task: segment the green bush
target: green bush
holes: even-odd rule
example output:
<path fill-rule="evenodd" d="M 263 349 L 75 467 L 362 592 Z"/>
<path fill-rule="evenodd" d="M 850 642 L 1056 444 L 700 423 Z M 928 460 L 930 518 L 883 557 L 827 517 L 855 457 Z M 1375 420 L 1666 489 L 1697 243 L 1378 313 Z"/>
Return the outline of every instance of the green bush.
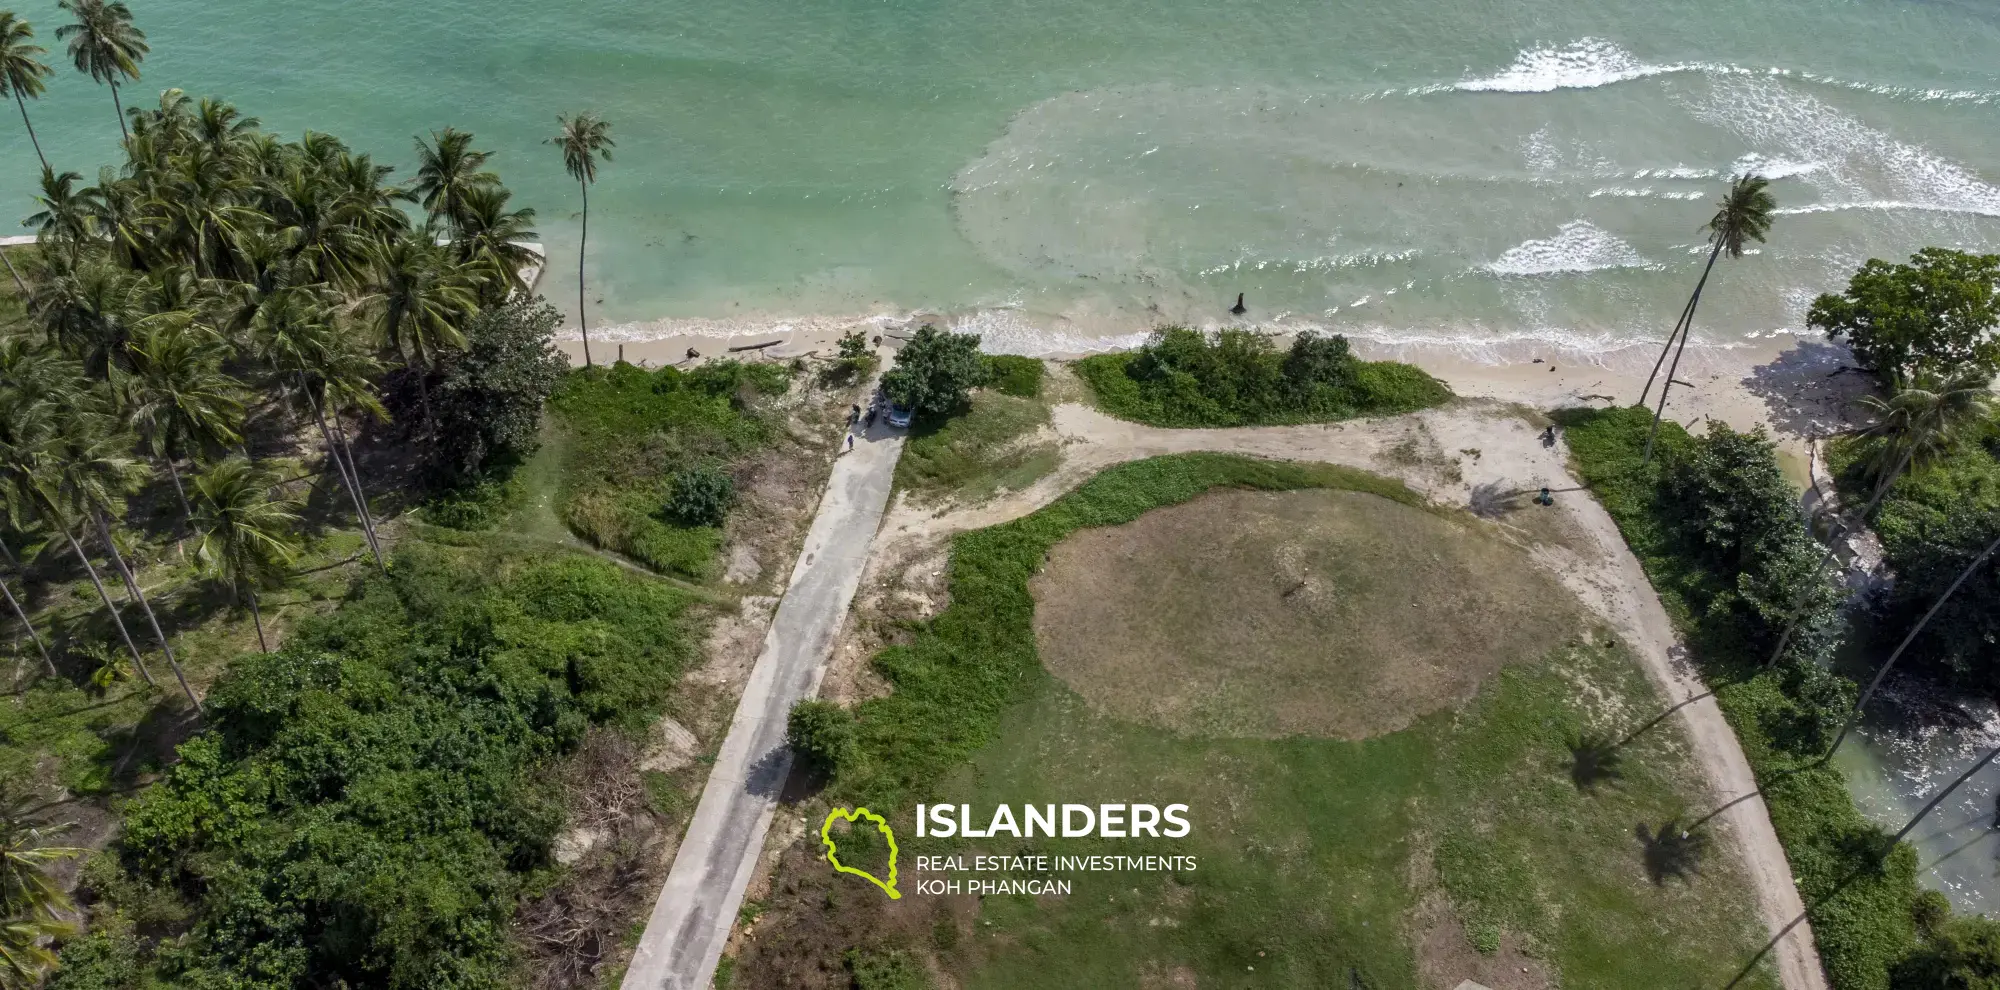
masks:
<path fill-rule="evenodd" d="M 689 527 L 721 527 L 735 498 L 734 482 L 729 475 L 711 466 L 705 465 L 680 469 L 672 477 L 663 512 L 672 520 Z"/>
<path fill-rule="evenodd" d="M 1744 434 L 1716 433 L 1699 440 L 1671 422 L 1662 423 L 1655 462 L 1640 465 L 1651 413 L 1638 407 L 1559 412 L 1578 472 L 1617 523 L 1683 637 L 1754 769 L 1802 897 L 1810 906 L 1814 938 L 1834 990 L 1887 990 L 1891 971 L 1916 948 L 1917 859 L 1913 848 L 1901 843 L 1876 865 L 1889 837 L 1856 810 L 1840 770 L 1818 761 L 1827 708 L 1852 698 L 1852 684 L 1802 667 L 1818 658 L 1796 652 L 1776 670 L 1763 670 L 1770 632 L 1765 612 L 1743 592 L 1739 574 L 1724 564 L 1742 547 L 1797 545 L 1791 538 L 1757 533 L 1763 527 L 1804 529 L 1800 518 L 1762 510 L 1776 472 L 1774 451 Z M 1723 479 L 1695 477 L 1729 469 L 1721 450 L 1744 459 L 1733 466 L 1745 479 L 1764 479 L 1735 489 Z M 1722 500 L 1732 505 L 1680 504 L 1673 495 Z"/>
<path fill-rule="evenodd" d="M 989 355 L 984 358 L 986 372 L 985 387 L 1015 397 L 1031 399 L 1039 397 L 1045 371 L 1045 364 L 1041 359 L 1014 355 Z"/>
<path fill-rule="evenodd" d="M 430 524 L 469 531 L 491 529 L 518 504 L 525 489 L 509 471 L 503 476 L 484 476 L 458 487 L 432 493 L 421 506 L 422 518 Z"/>
<path fill-rule="evenodd" d="M 1972 916 L 1941 922 L 1932 937 L 1909 958 L 1897 967 L 1892 983 L 1894 990 L 2000 990 L 2000 924 L 1984 917 Z"/>
<path fill-rule="evenodd" d="M 722 535 L 712 524 L 687 525 L 670 509 L 677 497 L 677 479 L 687 472 L 722 472 L 722 467 L 770 443 L 777 430 L 762 409 L 762 397 L 779 394 L 789 387 L 791 372 L 784 366 L 723 361 L 685 372 L 670 368 L 650 372 L 622 362 L 607 369 L 573 371 L 550 403 L 569 439 L 564 455 L 559 514 L 571 530 L 591 544 L 624 554 L 662 572 L 700 580 L 710 577 Z M 721 517 L 705 510 L 695 514 L 719 522 Z M 706 494 L 711 497 L 718 487 L 710 478 Z"/>
<path fill-rule="evenodd" d="M 400 553 L 388 576 L 370 574 L 337 612 L 303 624 L 281 651 L 236 659 L 208 696 L 207 732 L 180 746 L 180 763 L 125 809 L 120 850 L 124 866 L 142 883 L 175 889 L 197 908 L 189 934 L 154 961 L 163 976 L 187 986 L 335 986 L 499 988 L 513 985 L 515 958 L 507 931 L 517 898 L 545 869 L 563 815 L 549 761 L 573 749 L 591 723 L 637 729 L 651 722 L 692 653 L 681 592 L 577 555 L 526 561 L 419 549 Z"/>
<path fill-rule="evenodd" d="M 787 742 L 812 770 L 830 777 L 851 761 L 855 743 L 855 724 L 853 716 L 848 710 L 830 701 L 808 698 L 795 704 L 788 715 L 787 728 Z"/>
<path fill-rule="evenodd" d="M 429 405 L 436 417 L 435 444 L 438 473 L 447 484 L 465 485 L 501 465 L 523 461 L 538 448 L 544 404 L 566 376 L 569 364 L 552 343 L 552 333 L 562 320 L 555 308 L 540 301 L 518 302 L 479 313 L 465 328 L 466 346 L 444 359 Z"/>
<path fill-rule="evenodd" d="M 1075 491 L 1026 518 L 954 537 L 950 562 L 950 606 L 927 622 L 912 642 L 880 651 L 871 662 L 895 690 L 857 706 L 856 758 L 843 765 L 832 786 L 844 796 L 874 807 L 902 807 L 930 793 L 930 789 L 993 737 L 1003 709 L 1030 678 L 1040 676 L 1033 627 L 1033 600 L 1027 584 L 1051 547 L 1077 529 L 1121 524 L 1159 506 L 1181 503 L 1220 485 L 1266 491 L 1321 487 L 1361 490 L 1417 505 L 1421 500 L 1399 484 L 1358 471 L 1325 465 L 1269 462 L 1231 455 L 1191 454 L 1156 458 L 1108 469 Z"/>
<path fill-rule="evenodd" d="M 930 982 L 924 966 L 903 950 L 873 951 L 853 949 L 846 952 L 844 960 L 851 974 L 854 990 L 928 990 Z"/>
<path fill-rule="evenodd" d="M 1417 368 L 1392 362 L 1366 363 L 1352 357 L 1345 338 L 1301 332 L 1287 351 L 1279 353 L 1265 336 L 1246 330 L 1223 330 L 1211 336 L 1188 328 L 1169 327 L 1156 331 L 1137 352 L 1098 355 L 1079 360 L 1072 366 L 1092 391 L 1099 406 L 1113 415 L 1161 427 L 1218 427 L 1309 422 L 1408 412 L 1437 405 L 1452 397 L 1448 387 Z"/>

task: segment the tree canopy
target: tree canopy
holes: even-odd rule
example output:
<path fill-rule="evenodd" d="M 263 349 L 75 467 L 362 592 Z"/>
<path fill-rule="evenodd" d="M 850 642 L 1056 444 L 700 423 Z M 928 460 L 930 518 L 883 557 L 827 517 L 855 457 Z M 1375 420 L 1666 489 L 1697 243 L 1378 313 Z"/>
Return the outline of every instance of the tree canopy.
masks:
<path fill-rule="evenodd" d="M 1979 255 L 1943 248 L 1925 248 L 1902 265 L 1871 258 L 1851 278 L 1844 294 L 1823 294 L 1811 304 L 1807 324 L 1849 344 L 1857 359 L 1887 382 L 1901 382 L 1923 373 L 1947 377 L 1972 369 L 1990 378 L 2000 370 L 2000 339 L 1994 332 L 2000 324 L 2000 255 Z"/>
<path fill-rule="evenodd" d="M 892 402 L 909 408 L 921 415 L 945 413 L 963 406 L 970 391 L 985 382 L 986 369 L 978 350 L 980 338 L 976 335 L 944 332 L 925 324 L 897 354 L 894 365 L 883 377 L 881 386 Z"/>

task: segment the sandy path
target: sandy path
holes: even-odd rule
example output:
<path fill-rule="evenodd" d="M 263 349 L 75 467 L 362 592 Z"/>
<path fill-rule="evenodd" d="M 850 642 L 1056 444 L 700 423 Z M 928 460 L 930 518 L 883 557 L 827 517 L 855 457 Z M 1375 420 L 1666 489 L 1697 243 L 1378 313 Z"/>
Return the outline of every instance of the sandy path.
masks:
<path fill-rule="evenodd" d="M 1063 404 L 1054 409 L 1053 427 L 1064 447 L 1059 469 L 1023 491 L 1006 494 L 980 505 L 941 512 L 912 507 L 899 497 L 874 543 L 864 581 L 872 582 L 922 548 L 952 533 L 996 524 L 1031 513 L 1110 465 L 1165 454 L 1213 450 L 1348 465 L 1399 478 L 1439 502 L 1469 506 L 1475 491 L 1554 489 L 1568 539 L 1538 551 L 1538 557 L 1632 646 L 1659 690 L 1675 704 L 1707 690 L 1687 663 L 1675 661 L 1681 652 L 1670 621 L 1608 514 L 1595 500 L 1571 489 L 1581 488 L 1567 470 L 1564 446 L 1543 447 L 1539 427 L 1507 404 L 1472 400 L 1412 416 L 1324 425 L 1213 430 L 1162 430 L 1116 420 L 1083 405 Z M 1752 796 L 1721 814 L 1724 836 L 1741 856 L 1768 929 L 1774 934 L 1804 909 L 1762 799 Z M 1755 779 L 1735 737 L 1712 698 L 1681 707 L 1678 716 L 1719 805 L 1755 791 Z M 1774 951 L 1786 990 L 1826 990 L 1809 926 L 1801 924 Z"/>

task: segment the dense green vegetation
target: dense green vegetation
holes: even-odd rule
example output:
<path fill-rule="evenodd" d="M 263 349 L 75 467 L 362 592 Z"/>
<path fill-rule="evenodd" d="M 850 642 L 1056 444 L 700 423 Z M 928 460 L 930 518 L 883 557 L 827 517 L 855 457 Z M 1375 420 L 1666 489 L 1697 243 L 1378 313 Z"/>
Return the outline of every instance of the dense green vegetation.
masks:
<path fill-rule="evenodd" d="M 984 387 L 1011 396 L 1027 399 L 1039 398 L 1047 366 L 1041 359 L 1014 355 L 989 355 L 984 358 L 986 374 Z"/>
<path fill-rule="evenodd" d="M 955 538 L 951 560 L 951 606 L 873 661 L 895 690 L 856 707 L 853 743 L 841 742 L 829 799 L 905 809 L 924 799 L 969 804 L 1112 800 L 1167 794 L 1194 807 L 1195 832 L 1187 841 L 1011 840 L 984 845 L 900 836 L 905 861 L 921 852 L 1196 854 L 1198 871 L 1078 876 L 1072 897 L 986 896 L 972 921 L 941 912 L 925 948 L 967 987 L 1043 987 L 1054 972 L 1068 985 L 1127 986 L 1167 973 L 1204 984 L 1246 977 L 1288 986 L 1417 987 L 1417 959 L 1401 927 L 1426 895 L 1447 897 L 1475 946 L 1525 948 L 1571 986 L 1722 985 L 1754 950 L 1758 934 L 1747 891 L 1726 870 L 1649 880 L 1631 836 L 1635 822 L 1664 830 L 1691 798 L 1689 770 L 1670 733 L 1650 733 L 1633 743 L 1616 784 L 1591 793 L 1572 783 L 1568 750 L 1603 718 L 1576 691 L 1579 682 L 1643 707 L 1653 702 L 1642 672 L 1617 645 L 1591 637 L 1538 664 L 1509 669 L 1463 708 L 1368 741 L 1227 739 L 1176 733 L 1111 718 L 1045 673 L 1037 656 L 1030 582 L 1055 544 L 1083 527 L 1117 525 L 1220 486 L 1267 490 L 1331 486 L 1421 505 L 1402 485 L 1346 468 L 1191 454 L 1121 465 L 1029 517 Z M 864 911 L 870 890 L 835 883 L 798 894 L 800 913 Z M 757 956 L 795 937 L 765 913 L 757 946 L 735 969 L 737 981 L 765 973 Z M 833 958 L 872 959 L 912 949 L 868 928 L 863 944 L 835 946 Z M 846 723 L 822 712 L 819 739 L 843 739 Z M 1775 986 L 1761 970 L 1744 987 Z"/>
<path fill-rule="evenodd" d="M 1936 457 L 1918 465 L 1896 480 L 1872 521 L 1896 581 L 1878 619 L 1881 639 L 1900 637 L 2000 532 L 2000 424 L 1985 419 L 1946 441 Z M 1990 690 L 2000 679 L 2000 572 L 1991 563 L 1960 586 L 1917 639 L 1904 663 L 1971 687 Z M 1881 441 L 1860 435 L 1837 438 L 1828 447 L 1829 464 L 1842 491 L 1867 491 L 1870 483 L 1868 468 Z"/>
<path fill-rule="evenodd" d="M 1891 983 L 1891 971 L 1921 948 L 1913 914 L 1917 906 L 1916 855 L 1907 844 L 1887 850 L 1887 835 L 1856 811 L 1838 768 L 1819 762 L 1828 715 L 1852 700 L 1852 686 L 1821 672 L 1828 638 L 1813 637 L 1774 671 L 1761 669 L 1775 636 L 1768 605 L 1775 599 L 1757 573 L 1794 573 L 1791 561 L 1806 538 L 1770 446 L 1717 427 L 1707 438 L 1691 437 L 1670 422 L 1662 427 L 1660 456 L 1651 466 L 1638 463 L 1651 416 L 1639 408 L 1567 412 L 1567 441 L 1582 475 L 1618 523 L 1688 644 L 1755 769 L 1811 918 L 1822 960 L 1837 990 L 1947 986 L 1899 979 Z M 1691 518 L 1763 529 L 1763 547 L 1720 526 L 1724 541 L 1751 550 L 1748 559 L 1717 556 L 1714 525 L 1688 525 Z M 1740 495 L 1729 496 L 1687 479 L 1718 462 L 1742 477 Z"/>
<path fill-rule="evenodd" d="M 974 394 L 965 409 L 955 416 L 925 419 L 914 424 L 897 467 L 897 485 L 928 495 L 948 495 L 967 500 L 981 499 L 1000 489 L 1019 490 L 1054 469 L 1059 455 L 1054 442 L 1033 442 L 1033 434 L 1051 420 L 1048 405 L 1032 399 L 1019 398 L 990 387 Z"/>
<path fill-rule="evenodd" d="M 190 931 L 142 965 L 180 986 L 358 985 L 408 987 L 508 987 L 515 962 L 507 927 L 518 895 L 546 880 L 551 844 L 564 819 L 548 762 L 573 749 L 593 723 L 636 729 L 653 718 L 691 654 L 684 593 L 578 556 L 523 558 L 414 547 L 400 554 L 387 575 L 370 574 L 334 615 L 305 624 L 278 652 L 241 657 L 208 695 L 209 731 L 181 747 L 179 763 L 126 810 L 120 856 L 134 889 L 188 904 Z M 105 981 L 101 961 L 58 976 L 57 987 L 130 985 L 132 977 Z M 104 955 L 118 928 L 71 950 L 80 957 Z"/>
<path fill-rule="evenodd" d="M 2000 255 L 1978 255 L 1942 248 L 1925 248 L 1904 265 L 1871 258 L 1852 277 L 1845 293 L 1818 296 L 1808 313 L 1808 324 L 1849 345 L 1858 360 L 1891 385 L 1924 373 L 1950 375 L 1973 369 L 1989 380 L 2000 371 L 2000 340 L 1992 332 L 2000 320 Z"/>
<path fill-rule="evenodd" d="M 1279 352 L 1264 335 L 1242 330 L 1224 330 L 1211 336 L 1185 327 L 1160 329 L 1137 352 L 1096 355 L 1074 362 L 1075 371 L 1089 386 L 1100 409 L 1118 417 L 1163 427 L 1221 427 L 1309 422 L 1410 412 L 1437 405 L 1452 397 L 1448 387 L 1414 366 L 1393 362 L 1363 362 L 1351 356 L 1345 337 L 1300 333 L 1287 351 Z"/>
<path fill-rule="evenodd" d="M 684 372 L 670 367 L 651 372 L 622 362 L 600 373 L 572 375 L 550 401 L 567 436 L 564 454 L 565 480 L 559 512 L 573 531 L 597 546 L 622 553 L 659 571 L 698 580 L 710 575 L 727 503 L 725 467 L 733 459 L 770 442 L 774 426 L 758 412 L 760 397 L 784 393 L 791 377 L 786 365 L 717 362 Z"/>
<path fill-rule="evenodd" d="M 918 416 L 936 417 L 950 414 L 963 406 L 971 390 L 985 383 L 989 367 L 978 351 L 980 339 L 977 335 L 945 332 L 927 324 L 918 329 L 897 353 L 895 364 L 882 376 L 881 387 L 892 403 L 912 410 Z"/>

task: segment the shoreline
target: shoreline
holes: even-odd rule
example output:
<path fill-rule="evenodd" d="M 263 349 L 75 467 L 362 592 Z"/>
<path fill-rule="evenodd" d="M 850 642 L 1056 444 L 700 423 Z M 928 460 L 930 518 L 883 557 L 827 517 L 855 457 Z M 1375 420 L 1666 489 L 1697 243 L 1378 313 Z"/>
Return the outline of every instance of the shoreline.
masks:
<path fill-rule="evenodd" d="M 1870 391 L 1871 378 L 1852 372 L 1848 349 L 1812 336 L 1773 334 L 1733 344 L 1693 343 L 1684 353 L 1666 415 L 1693 430 L 1712 418 L 1740 430 L 1767 426 L 1783 451 L 1803 463 L 1810 439 L 1852 428 L 1853 401 Z M 1584 349 L 1554 341 L 1511 340 L 1503 342 L 1385 341 L 1349 334 L 1356 354 L 1365 359 L 1409 362 L 1444 381 L 1460 396 L 1520 403 L 1544 410 L 1569 406 L 1635 403 L 1653 370 L 1658 343 L 1642 341 L 1606 349 Z M 801 320 L 757 330 L 718 320 L 708 332 L 670 332 L 646 339 L 593 339 L 590 353 L 598 363 L 624 360 L 643 367 L 686 366 L 714 359 L 781 360 L 832 353 L 841 334 L 857 327 L 889 348 L 926 321 L 970 333 L 979 329 L 934 313 L 903 317 Z M 1109 346 L 1032 355 L 1057 362 L 1136 346 L 1143 335 L 1127 334 L 1098 338 Z M 582 344 L 569 327 L 555 343 L 575 366 L 583 363 Z M 1004 337 L 982 348 L 989 353 L 1013 353 Z M 1283 342 L 1291 336 L 1290 328 L 1262 328 Z M 728 348 L 769 343 L 768 349 L 731 352 Z M 690 347 L 700 355 L 695 361 L 686 357 Z M 1655 383 L 1649 401 L 1660 392 Z"/>

